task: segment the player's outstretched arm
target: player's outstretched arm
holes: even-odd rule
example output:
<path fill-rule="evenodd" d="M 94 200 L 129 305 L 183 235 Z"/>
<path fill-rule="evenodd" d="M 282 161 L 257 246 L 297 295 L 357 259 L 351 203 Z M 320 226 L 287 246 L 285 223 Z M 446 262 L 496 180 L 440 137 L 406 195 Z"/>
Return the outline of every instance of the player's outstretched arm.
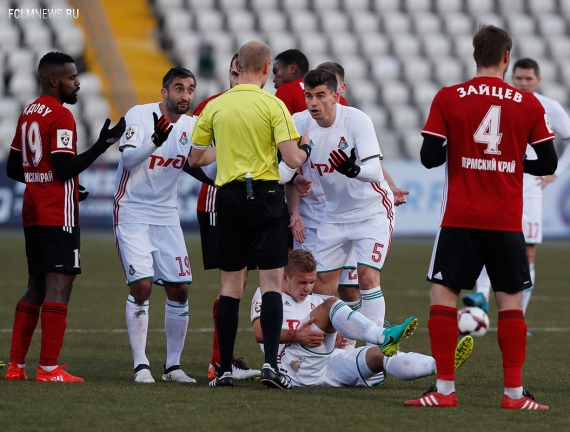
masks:
<path fill-rule="evenodd" d="M 427 168 L 429 169 L 440 166 L 446 162 L 447 156 L 446 148 L 443 145 L 445 141 L 444 139 L 436 137 L 432 135 L 425 134 L 422 146 L 420 152 L 421 163 Z"/>
<path fill-rule="evenodd" d="M 554 146 L 553 140 L 532 146 L 537 155 L 537 159 L 529 160 L 525 158 L 524 163 L 524 172 L 532 175 L 539 176 L 549 175 L 553 174 L 556 170 L 558 162 L 558 158 Z"/>
<path fill-rule="evenodd" d="M 202 167 L 191 167 L 187 160 L 183 168 L 183 171 L 196 179 L 201 182 L 207 184 L 211 186 L 215 186 L 214 180 L 207 176 L 204 171 Z"/>
<path fill-rule="evenodd" d="M 406 195 L 408 195 L 409 191 L 403 189 L 396 186 L 391 176 L 385 168 L 381 161 L 380 163 L 383 170 L 384 177 L 393 193 L 394 197 L 394 206 L 398 206 L 407 202 Z"/>
<path fill-rule="evenodd" d="M 109 129 L 111 120 L 107 119 L 101 131 L 98 139 L 92 147 L 83 153 L 75 156 L 68 153 L 60 153 L 52 154 L 52 158 L 56 175 L 60 181 L 66 181 L 81 173 L 86 169 L 102 154 L 111 146 L 119 141 L 125 130 L 126 124 L 123 116 L 118 123 L 113 128 Z"/>
<path fill-rule="evenodd" d="M 309 132 L 308 127 L 301 138 L 300 145 L 298 146 L 296 140 L 290 140 L 279 142 L 278 147 L 282 155 L 283 160 L 287 165 L 289 167 L 295 169 L 299 167 L 310 157 L 311 151 Z"/>
<path fill-rule="evenodd" d="M 25 183 L 25 180 L 23 168 L 20 152 L 14 150 L 10 150 L 6 168 L 8 177 L 21 183 Z"/>

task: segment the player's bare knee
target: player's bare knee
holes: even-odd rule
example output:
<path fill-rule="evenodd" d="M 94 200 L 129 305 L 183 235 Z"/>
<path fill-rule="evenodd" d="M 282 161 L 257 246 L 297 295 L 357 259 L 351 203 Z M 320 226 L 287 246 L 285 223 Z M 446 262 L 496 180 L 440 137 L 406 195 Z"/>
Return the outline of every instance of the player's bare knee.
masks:
<path fill-rule="evenodd" d="M 188 296 L 188 284 L 184 283 L 185 284 L 165 284 L 165 289 L 167 296 L 169 300 L 181 303 L 186 303 Z"/>
<path fill-rule="evenodd" d="M 359 287 L 345 286 L 339 286 L 338 288 L 339 298 L 344 301 L 347 302 L 353 302 L 357 301 L 360 297 Z"/>

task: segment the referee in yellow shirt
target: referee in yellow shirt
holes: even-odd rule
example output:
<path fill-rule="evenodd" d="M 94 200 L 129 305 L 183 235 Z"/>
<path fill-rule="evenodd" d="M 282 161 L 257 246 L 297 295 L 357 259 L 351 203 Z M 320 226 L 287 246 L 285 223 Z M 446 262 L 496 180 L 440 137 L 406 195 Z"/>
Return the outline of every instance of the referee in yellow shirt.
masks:
<path fill-rule="evenodd" d="M 233 386 L 231 360 L 238 327 L 239 305 L 243 292 L 243 284 L 247 263 L 248 252 L 252 254 L 258 266 L 263 305 L 260 318 L 264 342 L 265 360 L 261 375 L 261 382 L 269 387 L 290 388 L 290 380 L 277 368 L 277 357 L 283 314 L 281 295 L 283 268 L 287 263 L 287 225 L 283 216 L 284 197 L 283 188 L 279 186 L 279 175 L 277 151 L 281 152 L 284 162 L 291 168 L 299 167 L 309 157 L 310 151 L 308 132 L 303 138 L 300 148 L 297 143 L 300 138 L 287 108 L 278 98 L 262 90 L 270 74 L 272 55 L 268 45 L 253 40 L 240 47 L 238 58 L 239 80 L 237 85 L 206 105 L 195 125 L 191 138 L 193 148 L 188 161 L 191 166 L 204 166 L 217 159 L 218 168 L 215 183 L 219 188 L 216 201 L 219 234 L 218 245 L 221 276 L 221 287 L 218 308 L 218 335 L 221 363 L 210 386 Z M 209 147 L 214 139 L 217 147 Z"/>

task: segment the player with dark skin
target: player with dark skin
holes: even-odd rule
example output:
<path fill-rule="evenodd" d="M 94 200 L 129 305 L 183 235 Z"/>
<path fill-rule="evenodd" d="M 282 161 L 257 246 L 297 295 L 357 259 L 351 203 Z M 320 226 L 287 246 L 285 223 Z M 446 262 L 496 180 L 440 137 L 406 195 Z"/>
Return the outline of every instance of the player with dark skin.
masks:
<path fill-rule="evenodd" d="M 45 278 L 38 278 L 31 275 L 29 277 L 27 290 L 20 300 L 29 303 L 40 306 L 45 302 L 68 304 L 72 289 L 75 275 L 51 272 L 45 274 Z M 47 95 L 56 99 L 62 104 L 76 104 L 80 85 L 76 64 L 69 62 L 60 67 L 52 67 L 40 71 L 41 95 Z M 74 157 L 70 155 L 61 154 L 53 156 L 54 164 L 57 176 L 62 181 L 71 178 L 69 170 L 74 170 L 74 166 L 87 162 L 92 163 L 87 160 L 77 160 L 87 153 L 91 152 L 93 148 L 80 155 Z M 8 167 L 8 176 L 23 183 L 24 179 L 19 153 L 11 151 L 9 156 Z M 100 141 L 104 134 L 112 133 L 118 139 L 125 130 L 124 118 L 113 128 L 109 130 L 110 120 L 108 119 L 101 131 Z"/>

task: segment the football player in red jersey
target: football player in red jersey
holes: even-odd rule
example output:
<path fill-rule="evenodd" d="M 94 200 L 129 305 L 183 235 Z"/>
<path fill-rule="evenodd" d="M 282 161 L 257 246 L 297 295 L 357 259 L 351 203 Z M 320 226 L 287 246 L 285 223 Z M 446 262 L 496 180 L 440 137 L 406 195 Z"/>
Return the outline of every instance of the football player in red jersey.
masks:
<path fill-rule="evenodd" d="M 437 383 L 421 398 L 405 402 L 407 406 L 457 406 L 454 376 L 454 348 L 458 335 L 456 302 L 462 289 L 472 290 L 484 264 L 488 270 L 498 307 L 498 340 L 503 359 L 504 389 L 502 408 L 544 410 L 549 407 L 537 403 L 522 387 L 522 366 L 524 361 L 527 329 L 522 310 L 522 291 L 532 286 L 521 223 L 522 215 L 523 172 L 535 175 L 550 175 L 556 170 L 557 158 L 553 144 L 554 135 L 542 105 L 532 93 L 523 92 L 503 82 L 510 60 L 512 40 L 506 31 L 491 25 L 482 25 L 473 37 L 474 57 L 477 67 L 476 77 L 466 82 L 440 90 L 433 101 L 427 122 L 422 132 L 424 139 L 421 151 L 421 161 L 428 169 L 447 163 L 441 227 L 437 235 L 427 278 L 432 283 L 430 317 L 428 323 L 432 352 L 437 364 Z M 526 143 L 532 145 L 537 155 L 537 160 L 525 160 Z"/>
<path fill-rule="evenodd" d="M 284 102 L 291 114 L 303 111 L 307 109 L 304 87 L 303 78 L 309 69 L 309 63 L 307 57 L 300 51 L 296 49 L 289 49 L 277 55 L 273 64 L 274 86 L 277 90 L 275 95 Z M 348 105 L 341 92 L 339 103 L 344 106 Z M 344 80 L 341 86 L 343 93 L 346 86 Z M 333 72 L 337 73 L 335 68 Z"/>
<path fill-rule="evenodd" d="M 26 184 L 22 211 L 29 279 L 27 289 L 16 306 L 9 365 L 5 378 L 9 380 L 28 380 L 25 371 L 25 359 L 35 329 L 40 318 L 42 330 L 40 358 L 35 381 L 62 382 L 83 382 L 84 380 L 65 372 L 58 362 L 66 327 L 67 307 L 76 275 L 81 272 L 80 253 L 79 203 L 87 194 L 78 183 L 78 174 L 87 168 L 112 145 L 119 140 L 125 129 L 125 122 L 123 117 L 115 127 L 109 130 L 110 120 L 106 121 L 95 144 L 81 155 L 76 154 L 77 130 L 72 113 L 62 105 L 76 103 L 80 85 L 74 60 L 67 54 L 51 52 L 40 59 L 38 70 L 41 86 L 41 96 L 22 111 L 10 150 L 7 166 L 7 173 L 10 178 Z"/>

